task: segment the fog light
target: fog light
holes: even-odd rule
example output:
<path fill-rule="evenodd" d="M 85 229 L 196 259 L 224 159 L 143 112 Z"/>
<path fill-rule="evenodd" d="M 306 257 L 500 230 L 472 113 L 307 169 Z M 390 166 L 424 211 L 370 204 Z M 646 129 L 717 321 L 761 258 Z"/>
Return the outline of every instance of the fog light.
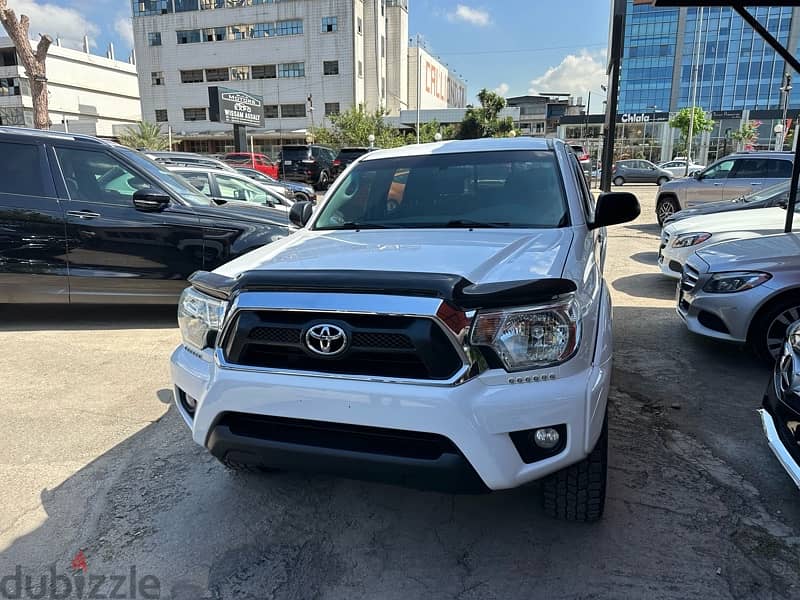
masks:
<path fill-rule="evenodd" d="M 556 447 L 560 441 L 560 435 L 554 428 L 543 428 L 535 431 L 534 436 L 534 441 L 536 445 L 543 449 L 549 450 Z"/>

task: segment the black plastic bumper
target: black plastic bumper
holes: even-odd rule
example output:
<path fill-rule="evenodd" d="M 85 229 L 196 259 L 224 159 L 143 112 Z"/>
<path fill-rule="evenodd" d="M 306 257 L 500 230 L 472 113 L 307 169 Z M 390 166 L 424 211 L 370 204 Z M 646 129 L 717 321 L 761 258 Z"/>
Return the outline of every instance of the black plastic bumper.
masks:
<path fill-rule="evenodd" d="M 454 493 L 482 493 L 490 491 L 463 455 L 445 438 L 440 438 L 445 449 L 439 449 L 437 436 L 419 437 L 426 434 L 408 434 L 413 437 L 403 438 L 401 432 L 371 428 L 235 414 L 230 413 L 223 416 L 212 429 L 206 444 L 210 452 L 220 460 L 228 459 L 235 462 L 292 471 L 302 471 L 404 486 L 418 489 Z"/>

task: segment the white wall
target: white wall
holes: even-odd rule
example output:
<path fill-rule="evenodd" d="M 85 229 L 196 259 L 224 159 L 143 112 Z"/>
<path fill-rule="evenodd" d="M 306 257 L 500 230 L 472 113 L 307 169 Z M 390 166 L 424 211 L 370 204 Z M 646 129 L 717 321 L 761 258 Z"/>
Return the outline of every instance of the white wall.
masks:
<path fill-rule="evenodd" d="M 410 109 L 417 109 L 417 91 L 418 71 L 420 72 L 421 80 L 420 103 L 422 109 L 447 108 L 462 108 L 466 106 L 466 85 L 446 67 L 422 48 L 413 47 L 408 50 L 408 104 Z"/>

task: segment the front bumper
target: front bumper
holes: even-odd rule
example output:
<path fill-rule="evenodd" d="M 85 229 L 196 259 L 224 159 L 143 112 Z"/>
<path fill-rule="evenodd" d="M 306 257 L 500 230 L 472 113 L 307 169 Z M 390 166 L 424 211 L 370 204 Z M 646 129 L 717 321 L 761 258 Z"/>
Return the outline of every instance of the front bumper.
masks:
<path fill-rule="evenodd" d="M 759 410 L 765 435 L 771 449 L 780 463 L 798 487 L 800 488 L 800 435 L 796 432 L 800 431 L 800 406 L 797 406 L 797 398 L 794 406 L 785 401 L 782 394 L 777 389 L 776 375 L 770 378 L 763 400 L 763 407 Z"/>
<path fill-rule="evenodd" d="M 758 310 L 774 291 L 765 284 L 749 290 L 727 294 L 709 293 L 702 290 L 712 274 L 700 273 L 696 286 L 688 291 L 682 288 L 682 283 L 678 284 L 676 298 L 677 312 L 691 332 L 720 340 L 743 344 L 747 342 L 749 328 L 753 318 Z"/>
<path fill-rule="evenodd" d="M 195 442 L 208 448 L 221 459 L 232 451 L 231 460 L 248 459 L 271 466 L 329 472 L 339 475 L 415 485 L 412 479 L 421 476 L 424 487 L 461 491 L 479 486 L 494 490 L 512 488 L 553 473 L 586 457 L 597 441 L 605 413 L 611 370 L 610 329 L 599 344 L 601 359 L 583 371 L 560 368 L 546 370 L 556 379 L 509 385 L 507 372 L 489 371 L 461 385 L 442 387 L 340 378 L 321 379 L 307 376 L 234 370 L 220 366 L 211 351 L 196 353 L 181 346 L 172 354 L 171 369 L 177 398 L 186 393 L 198 402 L 193 418 L 178 400 L 177 407 L 192 432 Z M 312 444 L 289 443 L 279 438 L 256 440 L 220 426 L 230 413 L 311 423 L 340 424 L 344 427 L 415 432 L 442 437 L 456 449 L 435 460 L 425 462 L 404 456 L 361 451 L 351 448 L 331 448 L 316 442 Z M 558 454 L 529 464 L 524 462 L 509 433 L 565 424 L 567 443 Z M 438 480 L 442 485 L 425 485 Z"/>

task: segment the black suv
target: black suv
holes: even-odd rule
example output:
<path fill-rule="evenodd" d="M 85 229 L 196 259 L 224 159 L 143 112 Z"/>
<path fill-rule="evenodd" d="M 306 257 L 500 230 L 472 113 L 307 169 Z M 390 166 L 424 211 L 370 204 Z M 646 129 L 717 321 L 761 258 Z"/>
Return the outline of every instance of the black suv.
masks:
<path fill-rule="evenodd" d="M 279 178 L 291 181 L 298 181 L 310 184 L 320 191 L 326 189 L 334 178 L 333 171 L 333 164 L 337 153 L 331 148 L 324 146 L 311 144 L 309 145 L 284 145 L 279 156 Z"/>
<path fill-rule="evenodd" d="M 333 177 L 336 178 L 353 162 L 357 159 L 373 150 L 373 149 L 366 147 L 350 147 L 341 149 L 333 163 Z"/>
<path fill-rule="evenodd" d="M 244 202 L 213 202 L 185 181 L 135 150 L 90 137 L 0 126 L 0 303 L 108 303 L 151 304 L 176 302 L 188 276 L 197 270 L 214 268 L 246 252 L 290 234 L 286 212 Z"/>

